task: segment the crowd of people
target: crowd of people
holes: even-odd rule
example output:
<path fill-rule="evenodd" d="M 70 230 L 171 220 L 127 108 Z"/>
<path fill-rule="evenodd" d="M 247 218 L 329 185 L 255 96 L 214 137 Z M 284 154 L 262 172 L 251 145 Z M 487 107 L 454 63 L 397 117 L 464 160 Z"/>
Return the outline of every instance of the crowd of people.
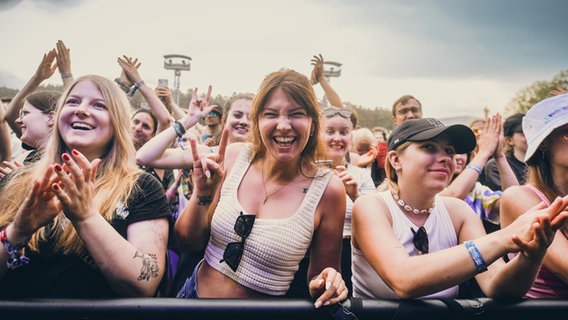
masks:
<path fill-rule="evenodd" d="M 201 91 L 195 87 L 189 106 L 177 106 L 167 86 L 150 87 L 144 82 L 142 62 L 131 56 L 117 57 L 117 79 L 88 75 L 72 75 L 70 49 L 60 40 L 53 49 L 44 54 L 35 73 L 9 103 L 0 105 L 0 274 L 0 298 L 102 298 L 125 297 L 236 298 L 298 297 L 312 299 L 316 308 L 337 304 L 349 297 L 379 299 L 470 298 L 474 297 L 517 298 L 568 298 L 568 183 L 565 178 L 568 132 L 568 94 L 561 92 L 534 105 L 526 115 L 518 113 L 504 119 L 499 113 L 470 124 L 447 125 L 437 119 L 424 117 L 421 101 L 409 94 L 395 100 L 392 109 L 393 130 L 359 127 L 356 111 L 344 106 L 339 95 L 323 76 L 323 55 L 313 55 L 310 76 L 286 68 L 267 73 L 256 93 L 235 93 L 223 106 L 211 104 L 212 86 Z M 37 89 L 58 70 L 64 87 L 62 92 Z M 144 104 L 133 107 L 128 99 L 140 91 Z M 313 88 L 320 84 L 328 100 L 320 102 Z"/>

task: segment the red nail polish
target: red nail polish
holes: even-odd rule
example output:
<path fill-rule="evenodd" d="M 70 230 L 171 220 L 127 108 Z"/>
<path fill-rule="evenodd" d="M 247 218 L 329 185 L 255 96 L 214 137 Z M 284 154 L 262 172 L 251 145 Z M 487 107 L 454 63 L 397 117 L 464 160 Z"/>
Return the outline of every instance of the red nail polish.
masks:
<path fill-rule="evenodd" d="M 71 159 L 69 155 L 65 153 L 62 155 L 63 160 L 68 161 L 72 160 Z"/>
<path fill-rule="evenodd" d="M 72 154 L 76 156 L 80 154 L 79 153 L 77 150 L 73 149 L 72 152 Z"/>
<path fill-rule="evenodd" d="M 58 164 L 55 165 L 55 170 L 58 171 L 62 171 L 62 167 Z"/>
<path fill-rule="evenodd" d="M 60 189 L 58 185 L 56 184 L 54 184 L 53 187 L 54 190 L 59 190 Z"/>

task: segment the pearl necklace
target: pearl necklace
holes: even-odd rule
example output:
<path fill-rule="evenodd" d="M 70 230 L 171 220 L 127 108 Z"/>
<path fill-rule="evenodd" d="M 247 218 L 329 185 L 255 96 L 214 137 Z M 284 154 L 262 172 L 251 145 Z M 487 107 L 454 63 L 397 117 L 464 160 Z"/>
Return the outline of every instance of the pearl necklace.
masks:
<path fill-rule="evenodd" d="M 435 204 L 431 207 L 428 209 L 424 209 L 418 210 L 420 209 L 415 209 L 409 205 L 404 202 L 399 196 L 398 193 L 392 193 L 392 195 L 397 204 L 406 211 L 415 214 L 415 215 L 422 214 L 424 215 L 430 213 L 434 208 Z"/>

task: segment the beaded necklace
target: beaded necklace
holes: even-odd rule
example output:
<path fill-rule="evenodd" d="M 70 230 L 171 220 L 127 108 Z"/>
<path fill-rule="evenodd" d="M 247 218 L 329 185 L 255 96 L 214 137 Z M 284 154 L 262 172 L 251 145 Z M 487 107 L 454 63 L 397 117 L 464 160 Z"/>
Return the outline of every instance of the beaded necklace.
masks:
<path fill-rule="evenodd" d="M 397 193 L 391 193 L 394 199 L 400 207 L 404 209 L 406 211 L 412 213 L 416 215 L 422 214 L 425 215 L 429 213 L 434 209 L 435 203 L 428 209 L 416 209 L 409 205 L 404 202 Z"/>

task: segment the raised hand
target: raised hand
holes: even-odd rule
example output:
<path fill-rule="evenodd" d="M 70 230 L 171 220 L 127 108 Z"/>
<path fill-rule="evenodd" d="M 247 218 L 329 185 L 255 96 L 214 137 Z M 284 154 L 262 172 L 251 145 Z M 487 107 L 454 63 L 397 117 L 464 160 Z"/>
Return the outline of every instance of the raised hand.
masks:
<path fill-rule="evenodd" d="M 311 73 L 310 80 L 312 84 L 313 85 L 317 84 L 322 76 L 323 76 L 323 65 L 324 61 L 322 56 L 320 53 L 319 56 L 314 55 L 312 59 L 311 60 L 311 65 L 313 65 L 314 66 Z"/>
<path fill-rule="evenodd" d="M 96 172 L 101 159 L 96 159 L 91 162 L 82 154 L 76 150 L 72 150 L 74 161 L 68 153 L 62 154 L 63 165 L 56 164 L 54 167 L 56 173 L 60 180 L 59 182 L 52 185 L 52 189 L 61 203 L 65 215 L 73 222 L 80 222 L 98 214 L 98 209 L 94 201 Z"/>
<path fill-rule="evenodd" d="M 137 58 L 128 57 L 124 54 L 123 57 L 118 57 L 117 60 L 118 63 L 122 69 L 121 76 L 121 81 L 126 84 L 130 86 L 142 81 L 142 79 L 138 71 L 141 64 Z"/>
<path fill-rule="evenodd" d="M 544 203 L 540 203 L 518 218 L 510 225 L 506 228 L 512 227 L 519 228 L 517 232 L 513 232 L 513 242 L 523 254 L 530 258 L 536 259 L 543 257 L 548 247 L 553 241 L 556 231 L 563 227 L 568 217 L 568 196 L 562 198 L 558 197 L 548 208 Z"/>
<path fill-rule="evenodd" d="M 211 153 L 199 156 L 196 138 L 190 140 L 193 159 L 193 171 L 194 193 L 198 195 L 213 196 L 222 182 L 224 175 L 223 163 L 228 139 L 229 133 L 229 129 L 224 129 L 222 134 L 217 153 Z"/>
<path fill-rule="evenodd" d="M 71 74 L 71 66 L 70 49 L 68 49 L 65 45 L 62 40 L 59 40 L 56 45 L 57 67 L 58 65 L 59 72 L 62 74 Z"/>
<path fill-rule="evenodd" d="M 353 202 L 359 196 L 358 185 L 357 181 L 354 179 L 352 175 L 348 173 L 346 167 L 344 166 L 336 166 L 334 171 L 336 176 L 340 178 L 343 183 L 344 186 L 347 194 L 351 199 Z"/>
<path fill-rule="evenodd" d="M 13 162 L 7 161 L 3 161 L 2 163 L 2 167 L 0 167 L 0 179 L 4 178 L 7 175 L 17 169 L 24 167 L 24 164 L 18 161 L 11 161 Z"/>
<path fill-rule="evenodd" d="M 56 51 L 57 50 L 53 49 L 48 52 L 44 54 L 42 60 L 35 73 L 35 76 L 40 82 L 50 78 L 53 74 L 57 68 L 57 64 L 55 63 L 56 55 Z"/>
<path fill-rule="evenodd" d="M 58 182 L 58 178 L 54 174 L 54 166 L 49 166 L 41 179 L 33 181 L 32 189 L 22 204 L 15 217 L 13 224 L 13 231 L 15 235 L 14 243 L 26 242 L 19 240 L 29 239 L 36 231 L 50 222 L 58 215 L 62 207 L 60 202 L 57 198 L 52 190 L 52 185 Z"/>
<path fill-rule="evenodd" d="M 498 146 L 503 124 L 502 123 L 500 114 L 496 114 L 487 119 L 484 127 L 480 134 L 478 139 L 478 143 L 479 149 L 478 154 L 483 154 L 488 158 L 495 154 L 496 150 Z"/>
<path fill-rule="evenodd" d="M 210 86 L 209 84 L 208 89 L 208 90 L 204 99 L 199 98 L 197 93 L 198 88 L 196 86 L 193 91 L 192 98 L 188 107 L 188 115 L 190 115 L 201 114 L 209 105 L 212 88 L 211 84 Z"/>

